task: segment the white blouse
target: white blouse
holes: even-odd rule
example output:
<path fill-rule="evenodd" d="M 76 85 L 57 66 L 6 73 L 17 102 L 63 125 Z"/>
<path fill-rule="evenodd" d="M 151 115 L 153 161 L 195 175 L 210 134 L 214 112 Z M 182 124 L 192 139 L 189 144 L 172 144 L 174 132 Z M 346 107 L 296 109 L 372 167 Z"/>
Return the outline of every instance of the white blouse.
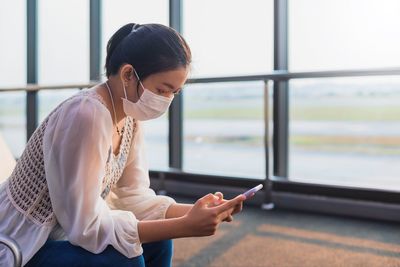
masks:
<path fill-rule="evenodd" d="M 128 116 L 126 120 L 123 135 L 118 155 L 114 155 L 112 143 L 113 124 L 110 113 L 99 95 L 92 90 L 85 90 L 75 95 L 58 106 L 37 129 L 29 141 L 10 178 L 0 186 L 0 232 L 13 238 L 22 248 L 24 266 L 48 239 L 64 239 L 93 253 L 101 253 L 109 244 L 128 258 L 139 256 L 142 252 L 141 243 L 139 239 L 137 225 L 139 220 L 164 219 L 168 207 L 176 201 L 166 196 L 157 196 L 153 190 L 149 188 L 149 175 L 144 146 L 143 133 L 141 124 Z M 11 266 L 12 256 L 4 247 L 0 247 L 0 266 Z"/>

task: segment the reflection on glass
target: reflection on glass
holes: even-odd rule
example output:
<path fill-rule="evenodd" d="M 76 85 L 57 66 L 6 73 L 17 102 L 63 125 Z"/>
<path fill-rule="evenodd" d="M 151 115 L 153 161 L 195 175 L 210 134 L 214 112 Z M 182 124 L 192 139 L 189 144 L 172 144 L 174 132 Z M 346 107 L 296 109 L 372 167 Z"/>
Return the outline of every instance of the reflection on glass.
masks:
<path fill-rule="evenodd" d="M 152 120 L 142 122 L 144 132 L 147 158 L 149 163 L 149 169 L 164 169 L 168 168 L 168 115 L 164 114 L 159 118 Z"/>
<path fill-rule="evenodd" d="M 26 119 L 25 114 L 26 92 L 0 92 L 0 133 L 2 137 L 12 153 L 14 157 L 18 158 L 21 155 L 26 143 Z"/>
<path fill-rule="evenodd" d="M 265 178 L 264 129 L 263 104 L 264 82 L 239 82 L 237 83 L 199 84 L 188 85 L 184 90 L 184 170 L 202 173 L 242 177 Z"/>
<path fill-rule="evenodd" d="M 294 180 L 309 181 L 321 183 L 400 190 L 400 184 L 398 178 L 400 171 L 400 110 L 400 77 L 363 77 L 361 78 L 338 78 L 295 80 L 290 82 L 290 147 L 289 151 L 290 163 L 289 179 Z"/>

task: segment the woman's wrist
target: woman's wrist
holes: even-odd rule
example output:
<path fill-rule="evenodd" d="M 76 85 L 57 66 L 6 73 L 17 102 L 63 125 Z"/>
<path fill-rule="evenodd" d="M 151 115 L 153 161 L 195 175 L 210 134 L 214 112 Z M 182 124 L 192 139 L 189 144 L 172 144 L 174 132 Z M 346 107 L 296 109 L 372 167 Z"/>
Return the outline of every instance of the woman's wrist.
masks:
<path fill-rule="evenodd" d="M 166 219 L 171 218 L 176 218 L 184 216 L 193 206 L 192 204 L 186 204 L 178 203 L 174 203 L 169 206 L 166 212 L 166 216 L 165 217 Z"/>
<path fill-rule="evenodd" d="M 146 243 L 158 241 L 162 240 L 178 238 L 187 237 L 193 236 L 193 232 L 191 228 L 190 223 L 186 216 L 180 216 L 182 217 L 175 218 L 156 220 L 142 221 L 138 222 L 138 228 L 139 238 L 141 243 Z"/>

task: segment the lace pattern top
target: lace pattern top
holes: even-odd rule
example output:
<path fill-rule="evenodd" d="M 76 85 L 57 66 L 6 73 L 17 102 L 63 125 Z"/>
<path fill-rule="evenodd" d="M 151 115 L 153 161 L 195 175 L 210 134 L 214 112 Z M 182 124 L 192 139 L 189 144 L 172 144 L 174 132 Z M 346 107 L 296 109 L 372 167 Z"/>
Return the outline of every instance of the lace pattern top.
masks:
<path fill-rule="evenodd" d="M 112 244 L 117 250 L 128 257 L 134 257 L 140 255 L 142 251 L 137 229 L 137 220 L 164 218 L 167 208 L 175 201 L 169 197 L 157 196 L 149 187 L 148 169 L 144 147 L 143 132 L 140 123 L 128 116 L 125 121 L 125 128 L 117 156 L 113 152 L 112 141 L 113 123 L 109 112 L 100 96 L 91 89 L 79 93 L 65 101 L 52 111 L 32 135 L 11 176 L 0 188 L 0 232 L 9 235 L 19 243 L 23 252 L 24 265 L 49 238 L 55 238 L 54 230 L 61 230 L 69 241 L 94 253 L 99 253 Z M 4 249 L 0 246 L 0 264 L 9 263 L 10 257 L 6 257 Z"/>

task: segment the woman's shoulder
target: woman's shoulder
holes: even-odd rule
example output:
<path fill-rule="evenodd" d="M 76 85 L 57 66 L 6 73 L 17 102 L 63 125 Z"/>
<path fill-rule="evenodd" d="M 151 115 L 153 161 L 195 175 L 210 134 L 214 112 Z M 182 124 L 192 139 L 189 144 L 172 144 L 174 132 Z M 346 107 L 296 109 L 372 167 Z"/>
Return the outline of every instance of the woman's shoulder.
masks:
<path fill-rule="evenodd" d="M 88 89 L 79 92 L 69 98 L 59 105 L 59 107 L 54 110 L 54 113 L 51 119 L 59 121 L 60 120 L 73 123 L 78 121 L 89 124 L 93 124 L 99 127 L 102 126 L 108 128 L 109 126 L 112 127 L 112 121 L 108 109 L 107 109 L 101 96 L 97 94 L 94 90 Z"/>

